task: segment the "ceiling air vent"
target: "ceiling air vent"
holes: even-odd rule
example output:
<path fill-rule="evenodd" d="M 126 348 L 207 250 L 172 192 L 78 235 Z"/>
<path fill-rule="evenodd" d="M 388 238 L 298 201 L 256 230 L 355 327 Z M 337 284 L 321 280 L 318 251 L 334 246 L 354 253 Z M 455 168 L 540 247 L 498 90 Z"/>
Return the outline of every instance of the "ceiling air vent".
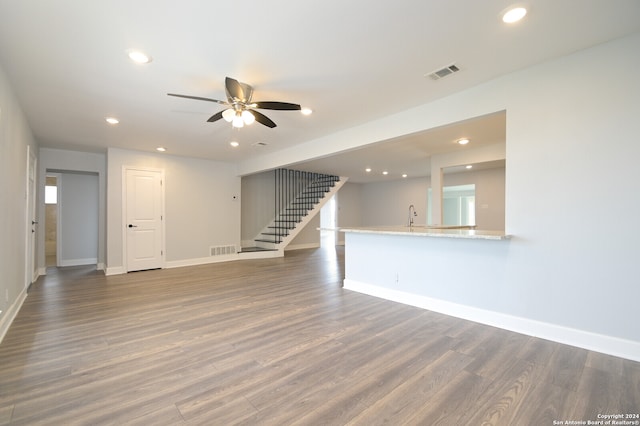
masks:
<path fill-rule="evenodd" d="M 260 147 L 267 146 L 267 143 L 263 142 L 256 142 L 251 145 L 253 146 Z"/>
<path fill-rule="evenodd" d="M 425 74 L 425 76 L 430 78 L 433 80 L 438 80 L 452 74 L 457 72 L 461 70 L 460 69 L 456 64 L 452 64 L 450 65 L 432 72 L 427 74 Z"/>

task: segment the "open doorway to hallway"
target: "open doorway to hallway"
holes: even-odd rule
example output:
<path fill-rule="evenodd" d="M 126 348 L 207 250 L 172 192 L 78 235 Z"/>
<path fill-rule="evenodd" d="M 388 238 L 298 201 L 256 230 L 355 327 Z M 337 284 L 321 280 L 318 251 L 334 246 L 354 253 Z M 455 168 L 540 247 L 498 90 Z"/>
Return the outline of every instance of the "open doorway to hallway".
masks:
<path fill-rule="evenodd" d="M 97 173 L 47 169 L 45 177 L 44 234 L 45 267 L 60 267 L 86 265 L 97 265 L 98 259 L 98 242 L 99 190 L 98 183 L 99 179 Z"/>
<path fill-rule="evenodd" d="M 45 186 L 45 253 L 46 267 L 57 266 L 58 217 L 58 190 L 59 174 L 47 174 Z"/>

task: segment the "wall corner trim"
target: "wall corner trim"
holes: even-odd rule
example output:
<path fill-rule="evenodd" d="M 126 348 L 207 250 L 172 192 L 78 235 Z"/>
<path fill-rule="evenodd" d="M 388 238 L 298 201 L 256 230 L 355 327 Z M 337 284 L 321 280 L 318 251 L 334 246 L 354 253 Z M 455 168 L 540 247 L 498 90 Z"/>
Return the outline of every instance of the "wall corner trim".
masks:
<path fill-rule="evenodd" d="M 23 304 L 27 296 L 26 288 L 24 288 L 14 303 L 10 306 L 8 310 L 4 315 L 0 316 L 0 343 L 1 343 L 7 332 L 10 326 L 17 315 Z"/>

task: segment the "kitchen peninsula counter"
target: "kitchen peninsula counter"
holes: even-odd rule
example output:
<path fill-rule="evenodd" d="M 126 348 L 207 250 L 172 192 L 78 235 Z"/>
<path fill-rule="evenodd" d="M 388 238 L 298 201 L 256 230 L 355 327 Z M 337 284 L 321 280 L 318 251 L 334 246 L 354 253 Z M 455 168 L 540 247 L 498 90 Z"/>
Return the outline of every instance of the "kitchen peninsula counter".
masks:
<path fill-rule="evenodd" d="M 378 227 L 364 227 L 340 228 L 339 232 L 385 235 L 397 235 L 421 237 L 451 238 L 462 239 L 504 240 L 510 238 L 510 235 L 506 234 L 502 231 L 478 230 L 468 226 L 415 226 L 411 227 L 407 226 L 380 226 Z"/>
<path fill-rule="evenodd" d="M 410 228 L 406 226 L 357 227 L 346 227 L 338 229 L 345 234 L 345 275 L 343 289 L 357 292 L 483 323 L 495 316 L 490 312 L 509 310 L 502 305 L 500 294 L 516 291 L 506 283 L 505 259 L 513 255 L 510 236 L 500 231 L 487 231 L 457 227 L 446 227 L 414 226 Z"/>

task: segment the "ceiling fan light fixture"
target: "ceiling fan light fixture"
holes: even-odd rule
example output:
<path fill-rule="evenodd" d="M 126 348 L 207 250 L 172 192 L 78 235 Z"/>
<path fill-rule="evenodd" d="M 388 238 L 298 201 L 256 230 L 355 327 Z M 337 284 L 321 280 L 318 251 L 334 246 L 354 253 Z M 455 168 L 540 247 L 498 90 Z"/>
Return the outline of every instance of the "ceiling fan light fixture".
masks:
<path fill-rule="evenodd" d="M 249 125 L 251 125 L 255 120 L 255 116 L 249 111 L 248 110 L 244 110 L 243 112 L 242 110 L 241 116 L 244 122 L 244 124 Z"/>
<path fill-rule="evenodd" d="M 244 121 L 241 114 L 239 113 L 237 113 L 234 117 L 232 121 L 232 126 L 236 128 L 242 128 L 244 125 Z"/>
<path fill-rule="evenodd" d="M 232 122 L 236 114 L 235 115 L 235 110 L 231 108 L 228 109 L 223 111 L 222 114 L 223 119 L 228 122 Z"/>
<path fill-rule="evenodd" d="M 207 122 L 215 122 L 221 119 L 232 123 L 233 128 L 240 128 L 251 124 L 256 121 L 265 126 L 271 128 L 276 128 L 276 123 L 265 115 L 252 108 L 285 111 L 301 110 L 301 105 L 287 102 L 271 101 L 251 102 L 253 92 L 253 88 L 248 84 L 239 82 L 227 76 L 225 82 L 225 90 L 227 97 L 226 101 L 205 97 L 167 93 L 168 96 L 173 96 L 177 97 L 212 102 L 227 106 L 226 109 L 217 112 L 208 119 Z"/>

